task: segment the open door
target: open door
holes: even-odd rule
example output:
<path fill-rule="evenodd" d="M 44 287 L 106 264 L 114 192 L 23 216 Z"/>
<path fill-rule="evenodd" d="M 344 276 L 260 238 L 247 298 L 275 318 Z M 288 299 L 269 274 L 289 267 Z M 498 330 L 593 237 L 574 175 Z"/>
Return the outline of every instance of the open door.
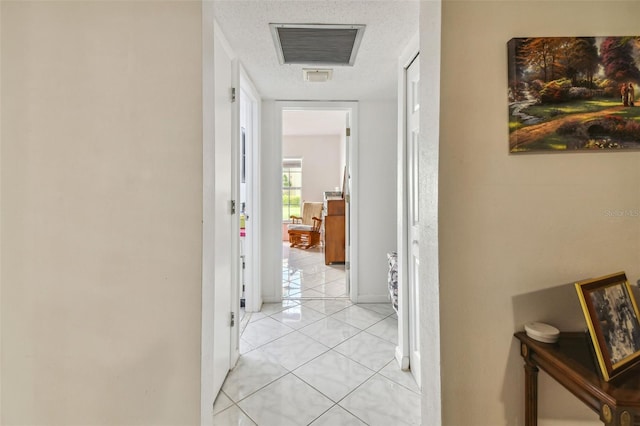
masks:
<path fill-rule="evenodd" d="M 236 240 L 233 230 L 235 230 L 233 217 L 236 212 L 233 189 L 233 153 L 232 106 L 230 93 L 233 82 L 233 56 L 223 41 L 221 32 L 216 30 L 214 42 L 215 74 L 215 179 L 214 185 L 215 197 L 215 295 L 214 318 L 214 389 L 218 392 L 230 368 L 232 328 L 231 315 L 232 287 L 234 271 L 234 250 L 229 250 L 229 243 Z"/>
<path fill-rule="evenodd" d="M 235 64 L 233 55 L 213 19 L 212 10 L 203 6 L 203 27 L 203 50 L 206 60 L 203 69 L 203 179 L 202 266 L 201 411 L 202 424 L 211 424 L 211 407 L 221 388 L 231 366 L 232 346 L 232 333 L 237 334 L 238 327 L 232 322 L 234 283 L 237 259 L 234 254 L 238 249 L 234 230 L 239 226 L 233 203 L 234 199 L 234 183 L 233 114 L 231 91 Z"/>

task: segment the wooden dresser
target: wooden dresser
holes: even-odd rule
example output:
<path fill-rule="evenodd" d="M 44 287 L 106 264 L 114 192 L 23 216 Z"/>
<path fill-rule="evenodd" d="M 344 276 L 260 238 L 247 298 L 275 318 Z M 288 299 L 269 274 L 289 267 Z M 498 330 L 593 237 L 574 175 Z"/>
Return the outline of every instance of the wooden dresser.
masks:
<path fill-rule="evenodd" d="M 326 266 L 333 263 L 345 263 L 345 200 L 341 198 L 339 199 L 325 199 L 325 215 L 323 220 L 324 228 L 324 240 L 325 262 Z"/>

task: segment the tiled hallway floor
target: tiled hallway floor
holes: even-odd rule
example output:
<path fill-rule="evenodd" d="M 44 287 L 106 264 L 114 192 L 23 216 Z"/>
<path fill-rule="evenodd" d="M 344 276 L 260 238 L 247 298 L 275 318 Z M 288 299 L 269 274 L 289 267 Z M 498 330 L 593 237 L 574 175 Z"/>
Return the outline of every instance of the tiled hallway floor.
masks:
<path fill-rule="evenodd" d="M 420 400 L 419 391 L 410 373 L 401 371 L 394 357 L 397 334 L 397 318 L 390 304 L 371 304 L 353 305 L 346 299 L 314 299 L 310 300 L 287 300 L 277 304 L 265 304 L 259 313 L 247 314 L 246 326 L 241 336 L 240 348 L 241 356 L 235 368 L 230 372 L 214 405 L 214 424 L 222 426 L 241 425 L 278 426 L 297 425 L 330 426 L 353 425 L 420 425 Z"/>
<path fill-rule="evenodd" d="M 289 248 L 289 242 L 283 243 L 282 272 L 283 290 L 282 297 L 292 299 L 348 297 L 346 285 L 344 264 L 325 265 L 323 248 L 319 246 L 305 250 L 297 248 Z"/>
<path fill-rule="evenodd" d="M 291 249 L 284 242 L 282 268 L 283 302 L 263 305 L 261 312 L 246 314 L 241 323 L 240 358 L 235 368 L 230 372 L 214 405 L 214 424 L 220 426 L 243 425 L 273 426 L 304 425 L 323 426 L 378 425 L 383 426 L 420 425 L 420 401 L 419 390 L 411 374 L 400 370 L 394 356 L 397 339 L 397 317 L 390 303 L 352 305 L 347 296 L 344 265 L 325 265 L 322 247 L 305 250 Z"/>

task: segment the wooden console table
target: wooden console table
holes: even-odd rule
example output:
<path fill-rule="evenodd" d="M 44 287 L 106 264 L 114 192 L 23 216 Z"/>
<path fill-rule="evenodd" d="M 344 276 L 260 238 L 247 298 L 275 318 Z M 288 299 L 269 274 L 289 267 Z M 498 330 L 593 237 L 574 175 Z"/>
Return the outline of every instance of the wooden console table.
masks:
<path fill-rule="evenodd" d="M 557 343 L 549 344 L 536 341 L 527 336 L 525 332 L 518 332 L 514 334 L 521 344 L 521 354 L 525 362 L 525 426 L 537 426 L 537 397 L 538 391 L 537 376 L 539 369 L 543 370 L 599 415 L 600 420 L 607 426 L 640 426 L 640 365 L 607 382 L 600 375 L 591 347 L 591 342 L 586 333 L 561 333 Z"/>

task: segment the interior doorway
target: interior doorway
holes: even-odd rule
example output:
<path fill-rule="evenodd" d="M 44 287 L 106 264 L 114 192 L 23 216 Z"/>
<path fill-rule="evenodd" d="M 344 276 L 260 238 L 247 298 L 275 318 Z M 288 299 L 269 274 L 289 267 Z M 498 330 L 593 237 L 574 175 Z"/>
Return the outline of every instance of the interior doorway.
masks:
<path fill-rule="evenodd" d="M 295 105 L 283 106 L 281 110 L 282 174 L 282 197 L 283 201 L 282 216 L 282 298 L 290 300 L 351 298 L 351 263 L 350 228 L 351 187 L 353 170 L 349 160 L 352 147 L 352 108 L 325 103 L 300 102 Z M 288 232 L 291 227 L 298 228 L 301 222 L 308 221 L 308 226 L 319 225 L 309 219 L 313 216 L 321 220 L 317 234 L 310 244 L 305 240 L 300 243 L 296 241 L 297 234 Z"/>

